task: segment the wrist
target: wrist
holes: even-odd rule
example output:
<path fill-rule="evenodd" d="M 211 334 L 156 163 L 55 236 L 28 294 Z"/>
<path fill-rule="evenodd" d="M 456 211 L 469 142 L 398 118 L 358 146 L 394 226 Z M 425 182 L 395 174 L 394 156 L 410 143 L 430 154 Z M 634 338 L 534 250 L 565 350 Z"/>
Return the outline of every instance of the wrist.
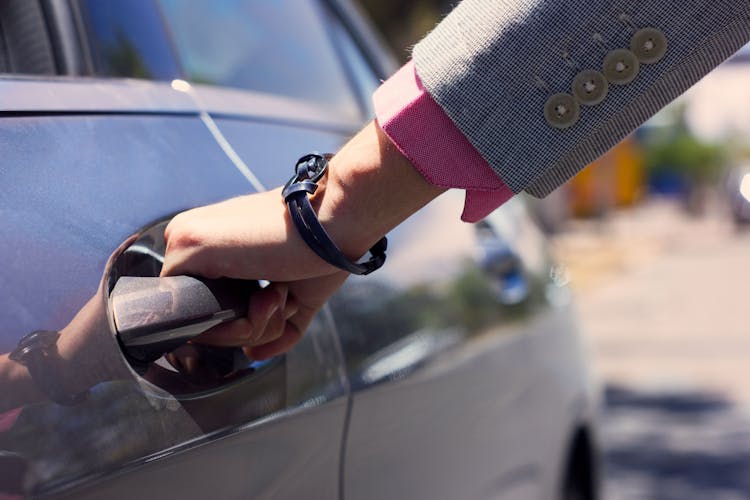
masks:
<path fill-rule="evenodd" d="M 387 233 L 445 190 L 426 181 L 421 175 L 390 141 L 375 122 L 371 122 L 333 157 L 321 196 L 314 196 L 313 202 L 323 225 L 348 258 L 357 259 Z"/>
<path fill-rule="evenodd" d="M 6 389 L 0 397 L 0 413 L 7 411 L 13 408 L 22 406 L 44 400 L 45 396 L 37 388 L 27 368 L 22 364 L 10 359 L 9 354 L 0 356 L 0 380 L 4 382 Z"/>

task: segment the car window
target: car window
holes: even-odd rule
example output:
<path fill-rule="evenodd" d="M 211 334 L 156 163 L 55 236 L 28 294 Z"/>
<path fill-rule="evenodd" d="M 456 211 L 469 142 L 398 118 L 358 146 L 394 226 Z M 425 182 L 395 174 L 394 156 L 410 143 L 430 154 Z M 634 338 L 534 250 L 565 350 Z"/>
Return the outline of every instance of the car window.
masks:
<path fill-rule="evenodd" d="M 315 102 L 340 112 L 357 113 L 357 102 L 326 31 L 318 3 L 307 0 L 197 0 L 188 3 L 180 0 L 159 0 L 186 77 L 193 82 L 233 87 L 283 95 Z"/>
<path fill-rule="evenodd" d="M 348 29 L 337 15 L 329 9 L 325 9 L 327 21 L 330 28 L 329 32 L 338 51 L 346 66 L 349 77 L 357 89 L 366 117 L 371 118 L 375 116 L 371 97 L 373 93 L 379 86 L 381 82 L 361 48 L 354 39 Z"/>
<path fill-rule="evenodd" d="M 158 7 L 150 0 L 79 0 L 79 6 L 86 28 L 94 70 L 96 76 L 137 78 L 159 80 L 170 80 L 183 77 L 163 24 Z"/>
<path fill-rule="evenodd" d="M 55 60 L 43 12 L 38 0 L 3 0 L 0 4 L 0 73 L 10 73 L 32 75 L 54 75 L 57 71 Z"/>
<path fill-rule="evenodd" d="M 0 73 L 6 73 L 10 71 L 9 56 L 7 52 L 7 48 L 4 42 L 5 37 L 3 33 L 2 25 L 0 22 Z"/>

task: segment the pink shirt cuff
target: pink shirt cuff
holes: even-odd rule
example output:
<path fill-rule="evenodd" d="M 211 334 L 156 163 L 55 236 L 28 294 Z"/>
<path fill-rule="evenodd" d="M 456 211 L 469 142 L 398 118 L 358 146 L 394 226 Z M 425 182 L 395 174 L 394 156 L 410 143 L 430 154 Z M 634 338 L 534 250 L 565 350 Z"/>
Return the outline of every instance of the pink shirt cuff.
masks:
<path fill-rule="evenodd" d="M 410 61 L 376 90 L 373 99 L 376 117 L 381 128 L 394 144 L 410 161 L 429 183 L 442 187 L 466 189 L 464 208 L 461 219 L 467 222 L 475 222 L 481 220 L 513 196 L 513 192 L 497 175 L 424 88 L 415 70 L 414 64 Z"/>

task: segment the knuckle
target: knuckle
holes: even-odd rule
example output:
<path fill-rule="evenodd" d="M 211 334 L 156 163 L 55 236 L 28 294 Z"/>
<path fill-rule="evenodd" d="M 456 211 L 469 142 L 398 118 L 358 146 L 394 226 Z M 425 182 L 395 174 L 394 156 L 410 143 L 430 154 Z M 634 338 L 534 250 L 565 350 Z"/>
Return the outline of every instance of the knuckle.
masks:
<path fill-rule="evenodd" d="M 230 324 L 229 337 L 231 337 L 233 343 L 240 345 L 246 345 L 251 344 L 255 336 L 255 331 L 251 324 L 245 319 L 238 319 Z"/>
<path fill-rule="evenodd" d="M 255 334 L 251 328 L 245 328 L 238 332 L 237 338 L 240 343 L 244 345 L 251 344 L 255 339 Z"/>
<path fill-rule="evenodd" d="M 182 250 L 201 247 L 202 239 L 199 230 L 189 217 L 184 212 L 174 217 L 165 230 L 165 238 L 169 247 L 175 249 L 180 249 Z"/>

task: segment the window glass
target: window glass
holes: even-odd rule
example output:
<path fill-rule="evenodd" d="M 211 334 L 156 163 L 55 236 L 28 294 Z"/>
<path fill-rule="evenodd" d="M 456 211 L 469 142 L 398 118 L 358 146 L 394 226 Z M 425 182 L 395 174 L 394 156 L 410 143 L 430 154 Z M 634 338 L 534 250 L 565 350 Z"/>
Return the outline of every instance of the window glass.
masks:
<path fill-rule="evenodd" d="M 0 20 L 0 73 L 5 73 L 10 71 L 9 56 L 8 58 L 7 49 L 4 42 L 4 36 L 2 30 L 2 25 Z"/>
<path fill-rule="evenodd" d="M 1 0 L 0 5 L 0 72 L 33 75 L 53 75 L 57 73 L 57 68 L 44 15 L 38 0 Z"/>
<path fill-rule="evenodd" d="M 196 0 L 189 2 L 178 0 L 159 0 L 186 77 L 193 82 L 234 87 L 289 96 L 314 102 L 342 112 L 357 113 L 357 103 L 321 20 L 318 4 L 307 0 Z"/>
<path fill-rule="evenodd" d="M 330 23 L 330 32 L 336 46 L 345 62 L 350 77 L 357 88 L 367 118 L 374 118 L 374 111 L 372 103 L 372 94 L 379 86 L 381 82 L 359 46 L 346 27 L 334 13 L 329 11 L 326 16 Z"/>
<path fill-rule="evenodd" d="M 181 72 L 173 52 L 157 6 L 150 0 L 84 0 L 85 9 L 82 9 L 88 25 L 89 37 L 96 75 L 101 76 L 139 78 L 161 80 L 170 80 L 181 77 Z"/>

